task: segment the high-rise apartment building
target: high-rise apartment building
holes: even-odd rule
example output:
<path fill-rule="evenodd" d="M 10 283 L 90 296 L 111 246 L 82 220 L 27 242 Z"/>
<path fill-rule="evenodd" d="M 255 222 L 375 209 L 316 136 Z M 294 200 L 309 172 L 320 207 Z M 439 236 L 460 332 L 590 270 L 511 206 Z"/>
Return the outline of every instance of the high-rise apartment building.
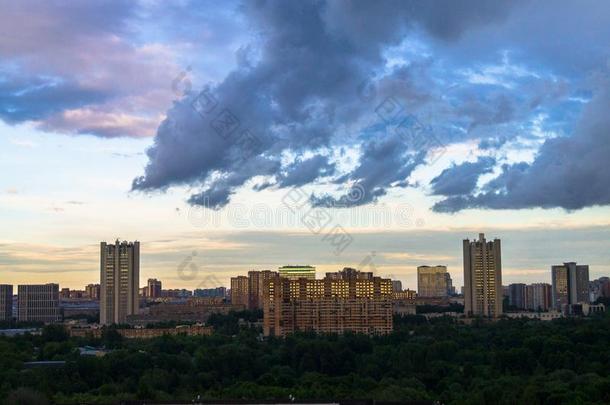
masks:
<path fill-rule="evenodd" d="M 147 284 L 146 296 L 149 298 L 157 298 L 161 297 L 162 286 L 162 282 L 160 280 L 154 279 L 148 279 Z"/>
<path fill-rule="evenodd" d="M 249 278 L 246 276 L 231 277 L 231 303 L 234 305 L 242 305 L 246 308 L 248 308 L 249 302 Z"/>
<path fill-rule="evenodd" d="M 263 309 L 263 301 L 264 283 L 272 277 L 273 277 L 279 274 L 273 271 L 267 270 L 260 271 L 252 271 L 248 272 L 248 309 Z"/>
<path fill-rule="evenodd" d="M 516 283 L 508 285 L 509 291 L 509 305 L 517 309 L 526 309 L 526 285 L 522 283 Z"/>
<path fill-rule="evenodd" d="M 556 265 L 552 266 L 552 295 L 553 307 L 557 310 L 563 310 L 566 305 L 585 303 L 589 303 L 589 265 L 578 265 L 574 262 L 567 262 L 562 265 Z"/>
<path fill-rule="evenodd" d="M 100 243 L 101 258 L 100 263 L 100 323 L 106 325 L 117 323 L 125 323 L 127 315 L 139 314 L 139 287 L 140 245 L 138 241 L 130 242 L 117 240 L 114 244 Z"/>
<path fill-rule="evenodd" d="M 43 284 L 41 285 L 18 285 L 18 320 L 23 322 L 30 321 L 49 323 L 60 321 L 61 317 L 59 306 L 59 284 Z"/>
<path fill-rule="evenodd" d="M 307 279 L 316 279 L 316 271 L 315 267 L 306 265 L 308 266 L 283 266 L 278 269 L 280 276 L 285 278 L 292 279 L 306 278 Z"/>
<path fill-rule="evenodd" d="M 0 284 L 0 321 L 7 321 L 12 320 L 13 316 L 12 312 L 13 310 L 13 285 Z"/>
<path fill-rule="evenodd" d="M 546 283 L 534 283 L 525 287 L 526 303 L 526 309 L 536 311 L 547 311 L 551 308 L 552 304 L 552 295 L 551 293 L 552 289 L 550 284 Z"/>
<path fill-rule="evenodd" d="M 85 287 L 86 296 L 87 295 L 89 299 L 95 300 L 99 300 L 100 298 L 100 284 L 90 284 Z"/>
<path fill-rule="evenodd" d="M 399 292 L 403 290 L 402 286 L 402 282 L 399 280 L 392 280 L 393 290 L 395 292 Z"/>
<path fill-rule="evenodd" d="M 369 334 L 385 334 L 392 331 L 392 298 L 393 290 L 391 280 L 373 277 L 371 273 L 361 273 L 350 268 L 337 273 L 328 273 L 324 279 L 289 279 L 278 275 L 266 281 L 264 291 L 264 334 L 268 336 L 282 336 L 299 331 L 314 331 L 320 333 L 342 333 L 348 331 Z"/>
<path fill-rule="evenodd" d="M 451 276 L 447 271 L 447 266 L 438 266 L 420 266 L 417 268 L 418 284 L 418 288 L 417 292 L 419 297 L 448 297 L 453 292 Z"/>
<path fill-rule="evenodd" d="M 254 309 L 259 308 L 259 297 L 258 292 L 261 286 L 261 271 L 248 271 L 248 309 Z"/>
<path fill-rule="evenodd" d="M 502 305 L 501 254 L 501 240 L 486 241 L 485 236 L 481 233 L 478 240 L 471 241 L 466 238 L 463 242 L 464 278 L 464 291 L 465 313 L 469 316 L 499 317 L 503 312 Z"/>

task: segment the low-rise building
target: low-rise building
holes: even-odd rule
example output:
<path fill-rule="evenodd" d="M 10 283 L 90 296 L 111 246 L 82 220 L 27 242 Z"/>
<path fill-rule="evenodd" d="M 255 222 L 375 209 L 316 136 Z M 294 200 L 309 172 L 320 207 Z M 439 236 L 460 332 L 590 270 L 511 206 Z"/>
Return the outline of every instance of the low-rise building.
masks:
<path fill-rule="evenodd" d="M 208 336 L 214 331 L 211 326 L 199 325 L 183 325 L 172 328 L 117 328 L 115 331 L 125 338 L 132 339 L 147 339 L 168 335 Z M 86 337 L 101 338 L 104 328 L 98 328 L 69 328 L 69 335 L 73 337 Z"/>

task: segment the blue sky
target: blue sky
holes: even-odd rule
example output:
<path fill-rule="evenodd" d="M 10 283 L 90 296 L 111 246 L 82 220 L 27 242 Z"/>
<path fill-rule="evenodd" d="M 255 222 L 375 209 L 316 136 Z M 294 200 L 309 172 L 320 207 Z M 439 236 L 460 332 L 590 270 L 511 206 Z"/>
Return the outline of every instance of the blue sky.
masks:
<path fill-rule="evenodd" d="M 308 263 L 327 271 L 347 266 L 372 266 L 380 275 L 392 275 L 414 289 L 417 264 L 448 264 L 457 286 L 461 285 L 461 240 L 482 233 L 503 239 L 504 282 L 550 281 L 550 265 L 570 260 L 590 264 L 593 278 L 610 273 L 610 172 L 607 167 L 610 156 L 610 5 L 604 1 L 558 2 L 523 0 L 507 2 L 390 1 L 130 2 L 0 2 L 0 226 L 0 283 L 52 281 L 75 288 L 98 279 L 98 242 L 118 238 L 142 241 L 142 278 L 159 277 L 170 287 L 192 288 L 226 282 L 231 275 L 286 264 Z M 197 274 L 185 276 L 181 270 L 186 262 L 197 265 Z M 300 199 L 296 207 L 285 202 L 296 195 Z M 314 213 L 324 220 L 311 226 Z M 344 244 L 336 244 L 338 231 Z"/>

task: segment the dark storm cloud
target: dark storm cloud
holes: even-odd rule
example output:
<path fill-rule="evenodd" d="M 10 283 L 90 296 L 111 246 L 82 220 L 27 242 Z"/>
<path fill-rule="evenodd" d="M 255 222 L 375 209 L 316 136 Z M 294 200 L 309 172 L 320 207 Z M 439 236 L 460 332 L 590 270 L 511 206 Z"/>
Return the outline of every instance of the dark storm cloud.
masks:
<path fill-rule="evenodd" d="M 547 139 L 532 163 L 520 163 L 503 166 L 501 174 L 484 186 L 483 192 L 477 195 L 453 196 L 436 204 L 433 210 L 441 212 L 454 212 L 469 208 L 515 209 L 539 207 L 548 208 L 560 207 L 569 210 L 579 209 L 590 206 L 610 204 L 610 171 L 607 166 L 610 155 L 610 94 L 607 80 L 599 83 L 600 91 L 587 106 L 573 136 Z"/>
<path fill-rule="evenodd" d="M 483 157 L 474 162 L 466 162 L 459 165 L 453 165 L 449 168 L 445 169 L 442 173 L 431 181 L 432 191 L 432 195 L 441 195 L 448 196 L 469 194 L 475 189 L 478 179 L 482 174 L 491 172 L 496 163 L 494 158 L 487 157 Z"/>
<path fill-rule="evenodd" d="M 285 174 L 281 178 L 279 182 L 279 187 L 296 187 L 304 185 L 314 181 L 319 177 L 332 175 L 335 170 L 335 164 L 329 162 L 329 157 L 318 155 L 304 160 L 300 160 L 288 166 Z"/>
<path fill-rule="evenodd" d="M 218 110 L 203 118 L 190 107 L 195 95 L 176 103 L 157 132 L 154 145 L 148 152 L 149 161 L 144 174 L 133 181 L 133 190 L 150 191 L 182 184 L 203 184 L 202 191 L 188 200 L 197 205 L 209 198 L 215 208 L 225 205 L 236 189 L 255 176 L 264 175 L 277 177 L 279 187 L 304 184 L 331 172 L 312 170 L 290 174 L 295 168 L 282 168 L 279 155 L 286 150 L 300 155 L 307 151 L 317 152 L 333 147 L 331 140 L 339 130 L 358 133 L 364 129 L 356 124 L 363 114 L 373 114 L 373 107 L 356 98 L 356 93 L 360 84 L 373 78 L 373 72 L 385 66 L 384 51 L 390 46 L 399 44 L 410 29 L 422 27 L 438 39 L 451 41 L 459 37 L 463 31 L 507 17 L 512 2 L 491 2 L 483 4 L 473 1 L 458 4 L 448 1 L 425 3 L 394 1 L 383 2 L 353 1 L 314 2 L 258 1 L 243 3 L 242 12 L 257 34 L 257 42 L 240 50 L 239 67 L 212 89 L 217 98 Z M 423 155 L 405 155 L 405 149 L 391 135 L 388 139 L 374 139 L 364 144 L 357 169 L 344 175 L 368 191 L 361 203 L 373 201 L 393 185 L 404 186 L 412 170 L 425 159 Z M 257 137 L 258 149 L 244 151 L 241 145 L 213 131 L 210 123 L 224 107 L 240 122 L 236 133 L 245 128 Z M 250 163 L 261 158 L 266 162 L 263 166 Z M 263 183 L 258 189 L 270 186 Z"/>

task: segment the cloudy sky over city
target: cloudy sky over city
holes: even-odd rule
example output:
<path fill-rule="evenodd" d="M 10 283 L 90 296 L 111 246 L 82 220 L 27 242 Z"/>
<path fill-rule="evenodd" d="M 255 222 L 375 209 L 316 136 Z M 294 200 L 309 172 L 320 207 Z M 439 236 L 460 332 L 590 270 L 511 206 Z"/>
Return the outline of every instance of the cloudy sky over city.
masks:
<path fill-rule="evenodd" d="M 502 239 L 504 283 L 550 281 L 550 265 L 568 260 L 591 265 L 591 278 L 610 274 L 610 3 L 603 1 L 352 1 L 206 1 L 0 2 L 0 282 L 56 282 L 75 289 L 99 280 L 99 242 L 120 239 L 142 241 L 142 278 L 158 277 L 169 287 L 212 287 L 233 275 L 288 264 L 311 264 L 326 272 L 348 266 L 370 269 L 415 288 L 416 265 L 447 264 L 457 286 L 462 284 L 462 238 L 475 238 L 479 232 Z"/>

